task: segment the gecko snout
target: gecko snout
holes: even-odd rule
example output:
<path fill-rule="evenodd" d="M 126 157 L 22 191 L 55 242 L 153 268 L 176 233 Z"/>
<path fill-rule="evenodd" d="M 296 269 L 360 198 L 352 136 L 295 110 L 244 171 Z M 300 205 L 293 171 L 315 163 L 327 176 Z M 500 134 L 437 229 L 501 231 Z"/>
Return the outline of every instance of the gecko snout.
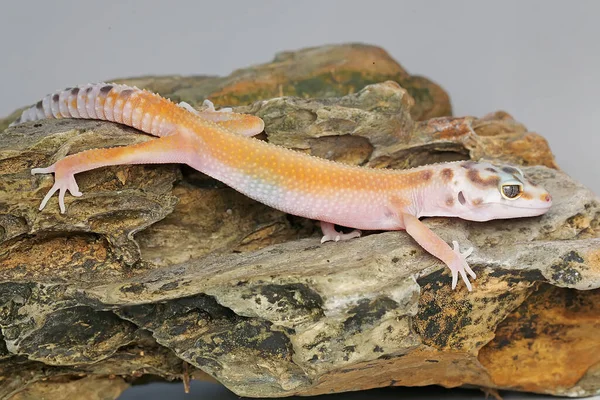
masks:
<path fill-rule="evenodd" d="M 549 203 L 552 201 L 552 198 L 550 194 L 548 193 L 544 193 L 546 194 L 542 194 L 540 197 L 542 201 Z"/>

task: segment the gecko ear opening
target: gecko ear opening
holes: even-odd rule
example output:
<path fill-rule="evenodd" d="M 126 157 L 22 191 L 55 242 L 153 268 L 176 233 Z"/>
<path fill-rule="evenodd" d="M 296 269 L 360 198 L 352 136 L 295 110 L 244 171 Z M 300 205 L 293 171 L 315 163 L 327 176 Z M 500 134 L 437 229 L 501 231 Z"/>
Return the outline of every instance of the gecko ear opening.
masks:
<path fill-rule="evenodd" d="M 461 205 L 465 205 L 466 204 L 466 200 L 462 191 L 461 190 L 458 194 L 458 201 L 459 201 Z"/>

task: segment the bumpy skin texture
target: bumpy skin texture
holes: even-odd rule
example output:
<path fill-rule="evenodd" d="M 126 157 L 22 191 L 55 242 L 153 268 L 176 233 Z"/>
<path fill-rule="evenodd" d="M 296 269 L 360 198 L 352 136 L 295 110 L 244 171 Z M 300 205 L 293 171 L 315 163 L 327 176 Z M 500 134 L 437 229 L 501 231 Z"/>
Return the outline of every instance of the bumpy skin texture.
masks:
<path fill-rule="evenodd" d="M 131 126 L 159 138 L 144 143 L 116 148 L 90 150 L 68 156 L 46 168 L 34 168 L 31 173 L 55 173 L 55 184 L 42 201 L 40 210 L 44 208 L 54 193 L 59 192 L 59 209 L 65 213 L 64 197 L 67 190 L 74 196 L 81 196 L 74 174 L 107 165 L 150 163 L 184 163 L 223 182 L 251 198 L 287 213 L 322 221 L 323 241 L 349 239 L 360 235 L 359 231 L 343 234 L 335 231 L 334 224 L 360 229 L 383 230 L 406 230 L 423 248 L 446 264 L 452 271 L 452 288 L 456 287 L 459 273 L 470 291 L 471 285 L 467 276 L 476 277 L 465 261 L 472 248 L 461 254 L 455 241 L 453 249 L 418 220 L 423 216 L 445 216 L 480 221 L 541 215 L 551 207 L 551 197 L 546 191 L 527 180 L 519 169 L 508 166 L 498 166 L 487 163 L 461 162 L 430 165 L 407 170 L 389 170 L 350 166 L 310 156 L 248 137 L 263 131 L 264 123 L 260 118 L 224 110 L 216 111 L 209 101 L 207 110 L 197 111 L 184 103 L 177 105 L 157 95 L 123 85 L 91 84 L 49 95 L 26 111 L 15 124 L 45 118 L 86 118 L 107 120 Z"/>

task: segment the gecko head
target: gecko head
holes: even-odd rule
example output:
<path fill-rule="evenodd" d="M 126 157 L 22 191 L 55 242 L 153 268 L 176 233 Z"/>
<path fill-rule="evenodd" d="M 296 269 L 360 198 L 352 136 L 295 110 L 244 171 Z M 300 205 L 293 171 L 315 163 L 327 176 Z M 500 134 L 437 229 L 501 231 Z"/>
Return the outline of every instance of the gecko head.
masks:
<path fill-rule="evenodd" d="M 479 221 L 536 216 L 544 214 L 552 206 L 552 200 L 550 195 L 546 190 L 527 179 L 519 168 L 507 165 L 495 165 L 483 162 L 479 163 L 468 161 L 459 164 L 457 178 L 453 182 L 453 193 L 455 197 L 452 208 L 456 216 L 466 220 Z"/>

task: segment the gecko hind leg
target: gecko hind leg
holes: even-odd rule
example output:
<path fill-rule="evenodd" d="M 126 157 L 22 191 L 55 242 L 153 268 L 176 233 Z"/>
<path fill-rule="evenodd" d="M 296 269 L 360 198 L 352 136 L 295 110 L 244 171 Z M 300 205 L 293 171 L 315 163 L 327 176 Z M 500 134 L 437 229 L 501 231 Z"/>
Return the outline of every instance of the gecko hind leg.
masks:
<path fill-rule="evenodd" d="M 325 221 L 321 221 L 320 224 L 323 235 L 322 240 L 321 238 L 321 243 L 324 243 L 328 241 L 333 241 L 348 240 L 353 238 L 357 238 L 361 236 L 361 230 L 354 230 L 348 233 L 344 233 L 336 231 L 334 224 Z"/>
<path fill-rule="evenodd" d="M 230 131 L 240 135 L 249 137 L 254 136 L 260 133 L 264 130 L 264 122 L 261 118 L 247 114 L 242 114 L 233 112 L 232 108 L 224 108 L 216 110 L 213 103 L 209 100 L 205 100 L 203 104 L 206 108 L 202 110 L 197 110 L 189 104 L 185 102 L 178 103 L 178 106 L 194 114 L 203 119 L 211 121 L 224 128 Z"/>

